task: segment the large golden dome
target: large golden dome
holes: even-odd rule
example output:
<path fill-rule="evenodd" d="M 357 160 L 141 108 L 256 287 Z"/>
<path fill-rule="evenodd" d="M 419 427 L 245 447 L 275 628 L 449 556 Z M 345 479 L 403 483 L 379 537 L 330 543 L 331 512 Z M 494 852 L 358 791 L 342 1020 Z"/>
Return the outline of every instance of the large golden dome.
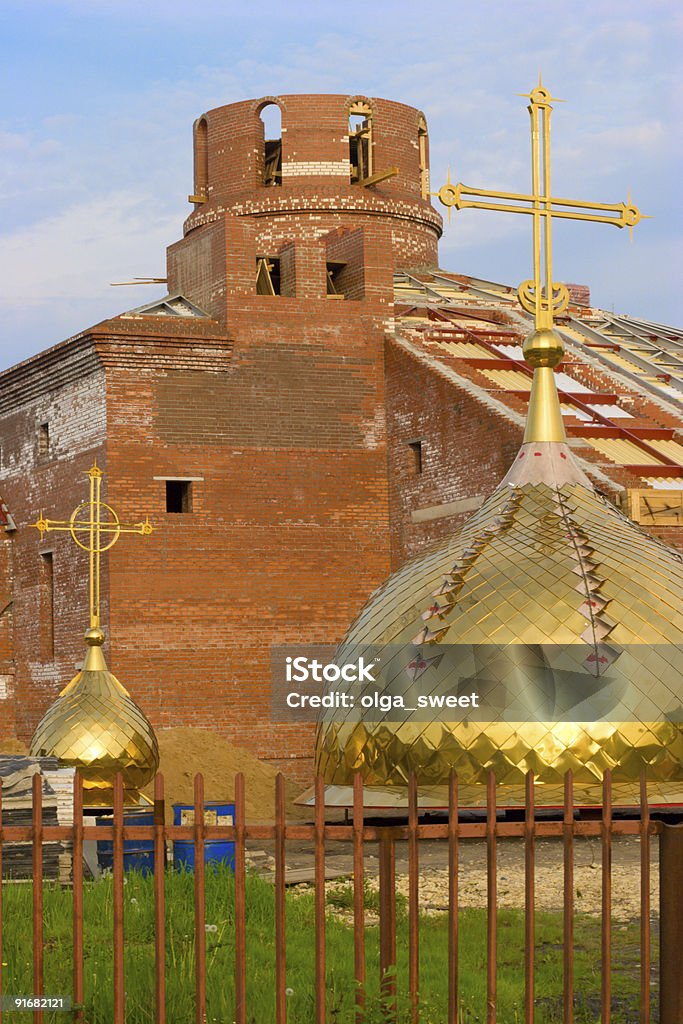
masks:
<path fill-rule="evenodd" d="M 77 768 L 83 780 L 85 802 L 92 804 L 111 804 L 114 777 L 119 772 L 123 774 L 124 788 L 131 792 L 131 799 L 153 777 L 158 767 L 159 755 L 156 737 L 151 724 L 123 686 L 107 668 L 101 647 L 105 634 L 98 628 L 90 628 L 86 634 L 88 652 L 83 668 L 62 691 L 37 726 L 31 744 L 31 755 L 36 756 L 55 756 L 64 765 Z"/>
<path fill-rule="evenodd" d="M 599 798 L 599 783 L 606 768 L 614 771 L 615 783 L 634 783 L 644 768 L 663 800 L 683 791 L 683 720 L 681 704 L 681 667 L 683 663 L 683 557 L 643 532 L 597 492 L 576 463 L 565 441 L 552 367 L 561 357 L 560 353 L 534 363 L 534 379 L 526 437 L 510 472 L 480 509 L 453 538 L 436 545 L 395 572 L 370 599 L 340 645 L 334 660 L 339 663 L 376 660 L 377 692 L 403 696 L 406 708 L 415 708 L 418 695 L 465 693 L 477 687 L 486 714 L 458 713 L 458 721 L 447 721 L 448 712 L 435 713 L 426 721 L 424 712 L 326 712 L 318 726 L 316 764 L 328 784 L 350 785 L 357 770 L 369 786 L 405 786 L 412 770 L 422 786 L 443 785 L 454 767 L 462 784 L 479 783 L 494 769 L 498 783 L 518 789 L 531 769 L 539 785 L 558 796 L 564 773 L 571 769 L 582 799 Z"/>

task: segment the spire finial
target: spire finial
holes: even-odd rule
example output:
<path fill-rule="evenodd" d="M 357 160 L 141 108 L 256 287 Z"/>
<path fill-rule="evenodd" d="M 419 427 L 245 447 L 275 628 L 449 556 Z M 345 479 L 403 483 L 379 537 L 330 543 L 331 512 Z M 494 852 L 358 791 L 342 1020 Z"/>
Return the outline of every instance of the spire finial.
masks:
<path fill-rule="evenodd" d="M 101 500 L 101 487 L 104 474 L 95 461 L 87 473 L 90 486 L 89 500 L 76 507 L 67 521 L 56 521 L 45 519 L 42 513 L 34 525 L 39 531 L 42 538 L 45 533 L 56 531 L 70 533 L 75 543 L 83 550 L 89 553 L 89 627 L 85 639 L 90 648 L 89 656 L 97 651 L 101 656 L 99 649 L 104 640 L 104 634 L 100 628 L 100 584 L 101 554 L 112 548 L 122 533 L 132 533 L 145 536 L 151 534 L 153 528 L 148 519 L 143 522 L 128 526 L 120 522 L 117 514 L 112 507 Z"/>
<path fill-rule="evenodd" d="M 554 218 L 599 222 L 632 229 L 642 218 L 640 211 L 631 203 L 630 192 L 626 203 L 606 204 L 556 198 L 551 193 L 550 154 L 550 132 L 551 102 L 559 102 L 543 84 L 540 71 L 538 85 L 528 94 L 522 94 L 531 101 L 528 106 L 531 122 L 532 188 L 529 194 L 471 188 L 461 183 L 453 185 L 450 180 L 436 194 L 448 210 L 470 208 L 531 215 L 533 227 L 533 278 L 522 282 L 518 290 L 518 299 L 523 308 L 534 316 L 535 329 L 525 342 L 524 353 L 528 363 L 535 367 L 525 440 L 566 440 L 552 369 L 562 361 L 563 341 L 553 327 L 554 317 L 566 309 L 569 302 L 569 293 L 565 285 L 553 281 L 552 254 L 552 226 Z"/>

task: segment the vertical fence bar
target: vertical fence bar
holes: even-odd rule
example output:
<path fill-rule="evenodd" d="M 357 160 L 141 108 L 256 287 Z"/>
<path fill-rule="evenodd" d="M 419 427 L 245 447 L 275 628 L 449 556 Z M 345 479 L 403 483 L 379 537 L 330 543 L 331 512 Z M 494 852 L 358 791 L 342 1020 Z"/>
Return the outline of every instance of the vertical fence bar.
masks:
<path fill-rule="evenodd" d="M 409 832 L 408 847 L 409 871 L 409 992 L 412 1024 L 419 1022 L 419 872 L 418 827 L 418 805 L 417 782 L 415 773 L 411 772 L 409 778 Z"/>
<path fill-rule="evenodd" d="M 458 1024 L 458 999 L 459 921 L 459 827 L 458 780 L 455 771 L 451 769 L 449 777 L 449 803 L 448 826 L 449 862 L 449 907 L 448 962 L 448 1024 Z"/>
<path fill-rule="evenodd" d="M 195 907 L 195 954 L 196 1024 L 205 1024 L 206 1016 L 206 932 L 205 909 L 205 825 L 204 802 L 204 782 L 202 773 L 196 773 L 194 781 L 194 885 Z"/>
<path fill-rule="evenodd" d="M 651 927 L 650 922 L 651 910 L 650 901 L 651 861 L 650 816 L 647 788 L 646 773 L 643 769 L 640 780 L 640 843 L 641 865 L 641 948 L 640 952 L 641 972 L 640 1024 L 650 1024 L 651 1019 L 650 998 L 651 943 Z"/>
<path fill-rule="evenodd" d="M 162 774 L 157 774 L 154 781 L 154 905 L 155 927 L 155 1024 L 166 1024 L 166 997 L 165 974 L 166 942 L 165 929 L 165 867 L 166 861 L 164 780 Z"/>
<path fill-rule="evenodd" d="M 43 915 L 43 857 L 42 848 L 43 838 L 42 815 L 42 774 L 38 771 L 32 778 L 32 842 L 33 894 L 33 995 L 43 995 L 44 974 Z M 35 1010 L 34 1015 L 35 1024 L 43 1024 L 44 1016 L 41 1010 Z"/>
<path fill-rule="evenodd" d="M 535 1012 L 535 853 L 536 855 L 534 773 L 529 771 L 526 778 L 525 821 L 525 1016 L 526 1024 L 534 1024 Z"/>
<path fill-rule="evenodd" d="M 315 878 L 314 882 L 315 900 L 315 987 L 316 1024 L 326 1024 L 326 960 L 325 937 L 325 790 L 323 776 L 315 776 L 315 817 L 314 840 Z"/>
<path fill-rule="evenodd" d="M 2 802 L 2 779 L 0 779 L 0 1024 L 2 1024 L 3 1017 L 2 1002 L 2 998 L 4 990 L 3 985 L 3 830 L 2 817 L 3 813 Z"/>
<path fill-rule="evenodd" d="M 365 931 L 364 908 L 364 835 L 363 782 L 361 774 L 357 772 L 354 776 L 353 791 L 353 866 L 354 904 L 354 949 L 356 996 L 356 1024 L 362 1024 L 364 1016 L 363 1009 L 365 1002 Z"/>
<path fill-rule="evenodd" d="M 83 922 L 83 788 L 81 776 L 76 770 L 73 781 L 73 843 L 72 847 L 73 907 L 73 998 L 76 1009 L 74 1015 L 74 1024 L 82 1024 L 84 1017 L 83 1005 L 84 1001 L 84 945 Z"/>
<path fill-rule="evenodd" d="M 286 1024 L 286 940 L 285 899 L 285 795 L 283 774 L 279 773 L 276 777 L 275 796 L 275 915 L 276 947 L 275 951 L 276 969 L 276 1024 Z"/>
<path fill-rule="evenodd" d="M 564 784 L 563 850 L 564 886 L 563 911 L 563 934 L 564 1024 L 573 1024 L 574 1017 L 573 1010 L 573 973 L 574 887 L 574 811 L 573 778 L 572 771 L 565 773 Z"/>
<path fill-rule="evenodd" d="M 497 873 L 496 780 L 494 772 L 490 771 L 487 777 L 487 813 L 486 832 L 487 854 L 487 1012 L 486 1020 L 488 1024 L 496 1024 L 497 1018 Z"/>
<path fill-rule="evenodd" d="M 660 836 L 660 1024 L 679 1024 L 683 1017 L 683 825 L 672 825 L 664 824 Z"/>
<path fill-rule="evenodd" d="M 602 1024 L 611 1024 L 611 998 L 612 986 L 611 982 L 612 912 L 612 782 L 610 770 L 606 770 L 603 779 L 602 842 L 602 927 L 601 960 L 602 978 L 601 993 L 602 1013 L 601 1018 Z"/>
<path fill-rule="evenodd" d="M 236 831 L 235 854 L 235 985 L 235 1024 L 246 1024 L 246 903 L 245 882 L 246 878 L 245 837 L 245 782 L 243 773 L 238 773 L 235 777 L 235 825 Z"/>
<path fill-rule="evenodd" d="M 390 1022 L 395 1020 L 396 978 L 395 974 L 396 954 L 395 844 L 394 838 L 386 827 L 380 830 L 379 847 L 379 904 L 380 956 L 380 989 L 385 1007 L 386 1020 Z"/>
<path fill-rule="evenodd" d="M 124 1024 L 125 1018 L 124 955 L 124 922 L 123 887 L 124 883 L 123 838 L 124 792 L 122 774 L 117 772 L 114 780 L 113 801 L 113 860 L 112 864 L 113 880 L 113 973 L 114 995 L 114 1024 Z"/>

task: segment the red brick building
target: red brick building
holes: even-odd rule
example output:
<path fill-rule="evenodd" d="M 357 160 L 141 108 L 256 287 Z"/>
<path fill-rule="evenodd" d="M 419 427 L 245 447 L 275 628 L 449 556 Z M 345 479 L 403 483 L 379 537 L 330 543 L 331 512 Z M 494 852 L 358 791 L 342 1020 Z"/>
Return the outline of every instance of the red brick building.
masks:
<path fill-rule="evenodd" d="M 42 543 L 31 525 L 40 513 L 62 520 L 87 496 L 86 472 L 95 457 L 106 472 L 106 500 L 129 522 L 149 515 L 156 529 L 150 538 L 125 537 L 109 555 L 103 581 L 103 623 L 108 635 L 107 660 L 157 728 L 181 724 L 209 728 L 305 776 L 310 767 L 312 728 L 272 724 L 269 717 L 271 646 L 286 643 L 336 643 L 375 587 L 405 558 L 453 530 L 504 475 L 521 440 L 530 377 L 517 348 L 531 327 L 511 288 L 440 271 L 437 248 L 443 222 L 430 203 L 427 124 L 419 110 L 386 100 L 334 95 L 270 97 L 216 108 L 194 125 L 195 183 L 183 238 L 168 249 L 168 298 L 107 320 L 0 375 L 1 493 L 9 511 L 0 552 L 0 735 L 29 739 L 36 723 L 83 658 L 82 634 L 87 622 L 87 564 L 66 535 L 49 534 Z M 598 485 L 671 543 L 681 543 L 683 345 L 677 331 L 591 309 L 587 289 L 573 288 L 574 303 L 561 325 L 568 349 L 559 384 L 572 443 Z M 261 112 L 272 103 L 281 111 L 281 138 L 265 140 Z"/>

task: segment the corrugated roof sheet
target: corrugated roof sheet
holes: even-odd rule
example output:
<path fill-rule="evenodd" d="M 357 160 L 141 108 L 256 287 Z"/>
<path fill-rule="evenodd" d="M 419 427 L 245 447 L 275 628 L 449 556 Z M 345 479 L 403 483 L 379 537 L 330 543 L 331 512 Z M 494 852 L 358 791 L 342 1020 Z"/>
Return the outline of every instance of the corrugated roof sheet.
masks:
<path fill-rule="evenodd" d="M 642 464 L 649 463 L 655 464 L 658 460 L 651 456 L 635 443 L 625 438 L 603 438 L 587 437 L 586 442 L 614 463 L 622 465 Z"/>
<path fill-rule="evenodd" d="M 647 444 L 656 449 L 663 454 L 683 465 L 683 446 L 674 440 L 656 439 L 648 439 Z"/>
<path fill-rule="evenodd" d="M 445 350 L 452 355 L 463 358 L 496 359 L 497 356 L 484 347 L 472 342 L 461 342 L 439 341 L 439 347 Z"/>
<path fill-rule="evenodd" d="M 530 391 L 532 381 L 532 377 L 519 370 L 508 370 L 486 369 L 481 371 L 490 381 L 498 387 L 504 390 L 516 391 L 523 390 Z"/>
<path fill-rule="evenodd" d="M 645 480 L 649 486 L 655 489 L 662 489 L 681 490 L 682 481 L 680 477 L 646 477 Z"/>

